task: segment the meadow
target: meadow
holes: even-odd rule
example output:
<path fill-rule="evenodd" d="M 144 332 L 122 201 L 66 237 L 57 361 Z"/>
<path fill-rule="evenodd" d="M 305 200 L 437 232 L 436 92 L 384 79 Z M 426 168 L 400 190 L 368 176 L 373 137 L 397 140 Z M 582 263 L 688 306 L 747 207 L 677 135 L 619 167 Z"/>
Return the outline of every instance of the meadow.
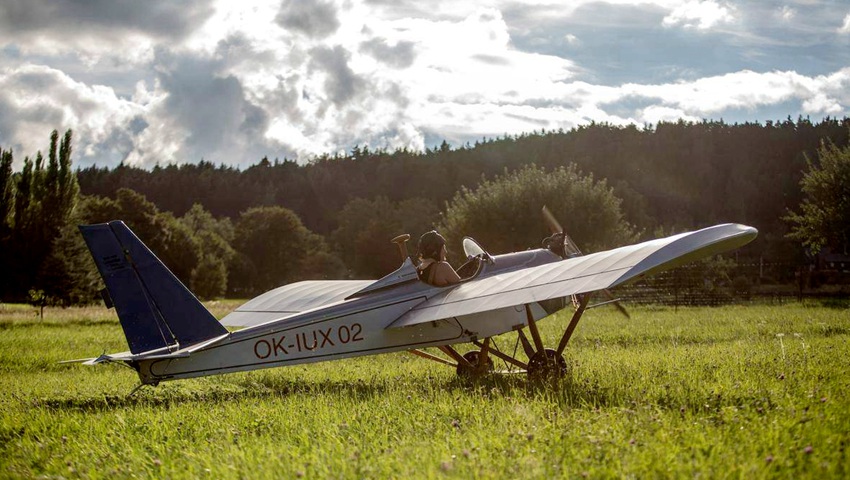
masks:
<path fill-rule="evenodd" d="M 115 313 L 101 307 L 46 309 L 42 320 L 30 306 L 0 305 L 0 478 L 610 478 L 850 478 L 850 311 L 847 304 L 792 303 L 708 308 L 631 307 L 631 321 L 606 307 L 588 311 L 565 352 L 572 371 L 564 380 L 532 382 L 522 374 L 492 375 L 472 381 L 459 379 L 450 368 L 403 353 L 165 383 L 127 395 L 139 383 L 135 372 L 119 365 L 82 366 L 58 361 L 127 350 Z M 563 313 L 539 323 L 548 345 L 555 344 L 570 315 Z M 231 301 L 207 304 L 219 318 L 237 305 Z M 500 350 L 514 352 L 514 336 L 497 339 Z"/>

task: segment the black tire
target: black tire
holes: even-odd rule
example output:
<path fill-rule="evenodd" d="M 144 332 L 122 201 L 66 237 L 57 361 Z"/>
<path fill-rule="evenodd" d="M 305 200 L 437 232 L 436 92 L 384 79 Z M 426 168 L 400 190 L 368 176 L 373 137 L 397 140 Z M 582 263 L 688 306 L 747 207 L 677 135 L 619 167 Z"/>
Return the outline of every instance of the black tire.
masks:
<path fill-rule="evenodd" d="M 456 369 L 457 375 L 466 378 L 476 377 L 494 371 L 494 364 L 492 359 L 488 355 L 486 365 L 479 367 L 478 365 L 481 352 L 477 350 L 466 352 L 463 356 L 472 366 L 472 367 L 459 363 Z"/>
<path fill-rule="evenodd" d="M 530 377 L 539 378 L 553 377 L 558 378 L 565 376 L 568 372 L 568 366 L 563 356 L 558 354 L 554 349 L 544 349 L 544 351 L 535 353 L 529 360 L 527 372 Z"/>

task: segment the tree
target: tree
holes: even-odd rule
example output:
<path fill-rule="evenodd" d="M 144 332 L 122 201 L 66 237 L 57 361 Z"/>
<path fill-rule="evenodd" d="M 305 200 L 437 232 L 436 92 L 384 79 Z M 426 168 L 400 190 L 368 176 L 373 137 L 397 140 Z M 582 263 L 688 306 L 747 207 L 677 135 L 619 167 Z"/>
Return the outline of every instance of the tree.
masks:
<path fill-rule="evenodd" d="M 233 238 L 234 234 L 232 225 L 228 219 L 217 220 L 197 202 L 184 216 L 180 218 L 180 222 L 192 233 L 198 243 L 201 254 L 199 262 L 191 274 L 190 287 L 197 296 L 205 299 L 222 297 L 227 291 L 227 266 L 233 259 L 235 252 L 230 244 Z"/>
<path fill-rule="evenodd" d="M 415 198 L 393 203 L 385 197 L 379 196 L 372 200 L 356 199 L 348 203 L 339 214 L 339 228 L 333 233 L 332 237 L 344 263 L 351 271 L 351 276 L 358 278 L 378 278 L 397 269 L 401 263 L 395 247 L 389 241 L 399 234 L 408 233 L 412 235 L 414 244 L 419 235 L 433 228 L 439 213 L 432 203 L 422 198 Z"/>
<path fill-rule="evenodd" d="M 793 225 L 789 237 L 801 241 L 810 253 L 817 254 L 824 246 L 845 254 L 850 253 L 850 144 L 841 149 L 832 142 L 823 142 L 818 151 L 818 163 L 807 159 L 808 170 L 804 174 L 800 184 L 804 197 L 800 206 L 800 213 L 790 211 L 785 220 Z"/>
<path fill-rule="evenodd" d="M 0 149 L 0 271 L 5 272 L 12 272 L 13 267 L 12 262 L 12 243 L 14 200 L 14 179 L 12 171 L 13 155 L 11 150 L 7 151 Z M 12 281 L 11 275 L 5 274 L 0 277 L 0 295 L 5 292 L 9 287 L 8 283 Z"/>
<path fill-rule="evenodd" d="M 14 181 L 12 173 L 13 154 L 11 150 L 7 151 L 0 149 L 0 242 L 11 230 L 11 224 L 14 205 Z"/>
<path fill-rule="evenodd" d="M 20 174 L 11 174 L 12 152 L 0 150 L 0 255 L 0 266 L 5 275 L 0 290 L 0 296 L 17 300 L 25 299 L 30 291 L 45 293 L 40 298 L 44 301 L 66 303 L 71 301 L 76 267 L 69 256 L 83 243 L 72 238 L 75 230 L 68 228 L 78 220 L 74 215 L 78 199 L 79 191 L 75 173 L 72 169 L 71 152 L 72 131 L 68 130 L 60 142 L 58 133 L 55 129 L 51 134 L 47 166 L 41 152 L 37 152 L 34 163 L 26 156 Z"/>
<path fill-rule="evenodd" d="M 507 172 L 491 181 L 485 180 L 474 190 L 463 188 L 447 207 L 441 228 L 450 243 L 449 252 L 465 236 L 472 236 L 493 254 L 511 252 L 537 246 L 549 233 L 541 215 L 541 209 L 545 204 L 560 221 L 580 248 L 586 253 L 627 243 L 636 239 L 631 226 L 625 221 L 620 206 L 621 202 L 604 181 L 595 181 L 592 175 L 582 176 L 575 164 L 548 171 L 530 164 L 512 173 Z"/>
<path fill-rule="evenodd" d="M 308 230 L 294 212 L 285 208 L 284 207 L 255 207 L 243 212 L 235 226 L 234 248 L 237 254 L 232 265 L 230 279 L 231 291 L 237 294 L 255 294 L 291 282 L 304 279 L 303 268 L 311 257 L 327 250 L 322 238 Z"/>
<path fill-rule="evenodd" d="M 86 223 L 79 216 L 76 219 L 65 224 L 54 241 L 50 252 L 42 263 L 38 273 L 38 279 L 37 284 L 47 299 L 48 303 L 65 305 L 86 304 L 97 300 L 99 296 L 99 289 L 103 288 L 102 282 L 90 253 L 77 227 L 78 224 Z"/>
<path fill-rule="evenodd" d="M 122 219 L 133 231 L 170 270 L 186 285 L 190 285 L 193 271 L 198 264 L 201 254 L 200 246 L 191 229 L 177 219 L 169 212 L 162 212 L 143 195 L 130 189 L 122 188 L 117 191 L 115 200 L 95 197 L 86 197 L 84 219 L 89 223 L 100 223 Z"/>

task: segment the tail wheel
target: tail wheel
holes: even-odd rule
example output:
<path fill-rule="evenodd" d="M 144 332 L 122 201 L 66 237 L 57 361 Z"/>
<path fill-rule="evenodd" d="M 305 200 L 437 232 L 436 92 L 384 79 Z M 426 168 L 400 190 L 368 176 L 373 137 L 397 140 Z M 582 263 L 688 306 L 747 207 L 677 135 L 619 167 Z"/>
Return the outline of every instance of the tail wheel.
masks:
<path fill-rule="evenodd" d="M 533 354 L 528 363 L 527 371 L 529 376 L 537 378 L 550 377 L 562 377 L 568 373 L 568 366 L 563 356 L 559 354 L 553 349 L 544 349 Z"/>
<path fill-rule="evenodd" d="M 464 354 L 463 357 L 470 365 L 459 363 L 456 368 L 457 374 L 462 377 L 468 378 L 477 376 L 492 372 L 494 369 L 494 364 L 492 359 L 488 356 L 482 366 L 479 364 L 481 356 L 481 352 L 477 350 L 473 350 Z"/>

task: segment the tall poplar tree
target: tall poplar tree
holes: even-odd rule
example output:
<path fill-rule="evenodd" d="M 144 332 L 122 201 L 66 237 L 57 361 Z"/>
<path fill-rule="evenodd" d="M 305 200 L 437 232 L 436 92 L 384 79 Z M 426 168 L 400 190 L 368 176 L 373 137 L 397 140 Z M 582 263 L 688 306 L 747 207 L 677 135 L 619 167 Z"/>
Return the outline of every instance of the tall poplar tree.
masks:
<path fill-rule="evenodd" d="M 28 290 L 47 292 L 54 300 L 66 303 L 71 301 L 69 294 L 73 289 L 74 277 L 79 266 L 78 257 L 83 243 L 73 237 L 77 234 L 67 228 L 77 223 L 73 216 L 78 201 L 79 189 L 75 173 L 72 169 L 71 152 L 72 131 L 68 130 L 61 140 L 56 130 L 51 133 L 47 160 L 38 151 L 34 161 L 26 156 L 21 173 L 17 175 L 11 174 L 12 153 L 3 151 L 0 160 L 0 240 L 2 244 L 2 264 L 4 279 L 0 292 L 0 297 L 20 301 L 26 299 Z"/>
<path fill-rule="evenodd" d="M 0 149 L 0 272 L 11 272 L 10 260 L 12 258 L 10 254 L 12 226 L 14 206 L 14 181 L 12 170 L 13 155 L 11 150 L 7 151 Z M 0 275 L 0 292 L 5 292 L 11 275 L 7 274 Z"/>
<path fill-rule="evenodd" d="M 12 172 L 13 155 L 12 151 L 0 150 L 0 241 L 10 233 L 11 229 L 12 216 L 14 205 L 14 180 Z"/>

